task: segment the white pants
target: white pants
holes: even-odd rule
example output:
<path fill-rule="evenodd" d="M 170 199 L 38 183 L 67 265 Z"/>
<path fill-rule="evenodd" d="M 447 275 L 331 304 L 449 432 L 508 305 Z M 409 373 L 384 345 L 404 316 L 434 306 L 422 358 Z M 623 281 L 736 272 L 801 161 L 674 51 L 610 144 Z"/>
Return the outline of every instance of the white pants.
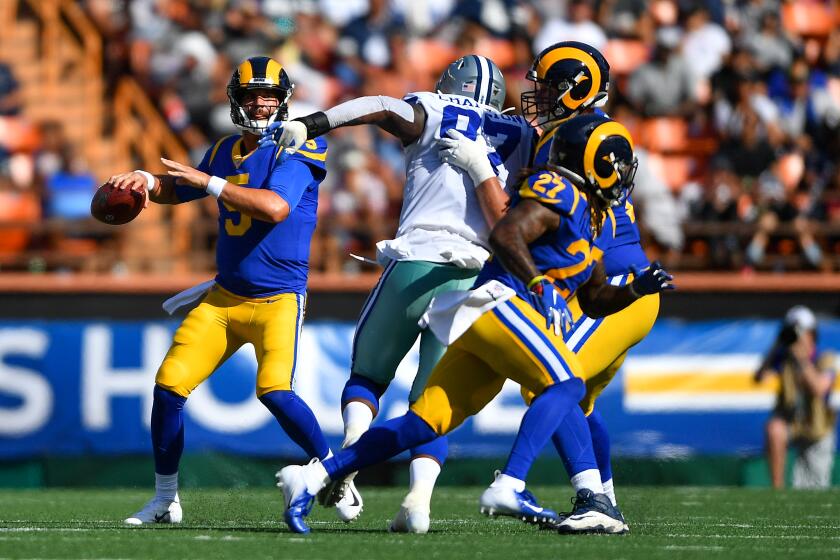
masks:
<path fill-rule="evenodd" d="M 832 429 L 828 434 L 818 441 L 806 444 L 800 443 L 794 444 L 797 454 L 793 468 L 792 484 L 794 488 L 826 488 L 830 486 L 835 452 L 835 433 Z"/>

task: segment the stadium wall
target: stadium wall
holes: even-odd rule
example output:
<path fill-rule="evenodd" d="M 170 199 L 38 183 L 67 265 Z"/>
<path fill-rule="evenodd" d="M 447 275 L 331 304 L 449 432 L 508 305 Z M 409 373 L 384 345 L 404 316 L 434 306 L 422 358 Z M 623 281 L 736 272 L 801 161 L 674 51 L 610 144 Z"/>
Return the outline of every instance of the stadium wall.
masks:
<path fill-rule="evenodd" d="M 101 293 L 82 289 L 41 293 L 23 288 L 0 295 L 0 486 L 64 485 L 118 485 L 146 483 L 150 470 L 148 427 L 152 379 L 178 320 L 159 311 L 164 293 Z M 661 318 L 651 335 L 634 350 L 625 366 L 598 403 L 612 431 L 618 476 L 625 483 L 692 483 L 766 485 L 766 468 L 761 457 L 762 427 L 773 401 L 774 381 L 754 385 L 750 375 L 775 334 L 778 316 L 794 303 L 807 303 L 823 315 L 838 315 L 839 292 L 806 290 L 777 293 L 691 289 L 666 296 Z M 243 349 L 191 398 L 187 416 L 186 484 L 202 485 L 258 484 L 278 463 L 278 458 L 302 458 L 253 396 L 254 352 Z M 364 290 L 312 292 L 296 376 L 296 388 L 314 408 L 334 446 L 341 440 L 338 400 L 348 367 L 354 319 L 364 300 Z M 516 388 L 508 385 L 496 402 L 452 436 L 452 456 L 443 483 L 483 482 L 508 449 L 523 409 Z M 390 417 L 402 412 L 416 358 L 415 351 L 404 361 L 382 410 Z M 555 481 L 563 467 L 549 454 L 534 470 L 534 481 Z M 399 483 L 405 471 L 389 465 L 367 473 L 368 482 Z M 822 342 L 840 349 L 840 320 L 823 320 Z M 835 386 L 834 403 L 838 404 L 840 386 Z"/>

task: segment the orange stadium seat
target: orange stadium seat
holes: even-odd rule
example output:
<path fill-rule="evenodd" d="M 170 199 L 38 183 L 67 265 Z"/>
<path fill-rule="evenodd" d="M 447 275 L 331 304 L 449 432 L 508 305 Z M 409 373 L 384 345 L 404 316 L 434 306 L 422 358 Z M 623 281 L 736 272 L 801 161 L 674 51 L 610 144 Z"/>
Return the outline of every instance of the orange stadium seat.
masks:
<path fill-rule="evenodd" d="M 508 40 L 484 38 L 476 42 L 474 46 L 473 52 L 491 59 L 499 68 L 503 69 L 508 68 L 515 63 L 515 54 L 513 46 Z"/>
<path fill-rule="evenodd" d="M 672 153 L 685 151 L 688 145 L 688 125 L 683 119 L 676 117 L 658 117 L 645 120 L 640 128 L 639 143 L 652 152 Z"/>
<path fill-rule="evenodd" d="M 40 218 L 41 210 L 39 202 L 36 196 L 30 193 L 6 192 L 0 192 L 0 254 L 12 254 L 17 253 L 25 249 L 29 241 L 31 234 L 28 224 L 36 224 Z M 7 227 L 4 223 L 14 223 L 15 225 Z"/>
<path fill-rule="evenodd" d="M 455 52 L 451 45 L 444 42 L 431 39 L 417 39 L 409 42 L 407 49 L 408 58 L 413 68 L 419 73 L 434 74 L 436 77 L 455 57 Z"/>
<path fill-rule="evenodd" d="M 649 56 L 649 49 L 642 41 L 636 40 L 612 39 L 606 43 L 603 53 L 610 65 L 610 72 L 619 75 L 626 75 L 630 74 L 637 68 L 648 60 Z"/>
<path fill-rule="evenodd" d="M 801 36 L 818 37 L 826 37 L 833 31 L 837 15 L 832 8 L 821 2 L 813 2 L 800 0 L 784 4 L 782 8 L 782 21 L 785 28 L 790 32 Z"/>
<path fill-rule="evenodd" d="M 652 171 L 674 192 L 679 192 L 690 179 L 693 163 L 693 158 L 686 156 L 670 156 L 653 153 L 649 153 L 647 159 Z"/>

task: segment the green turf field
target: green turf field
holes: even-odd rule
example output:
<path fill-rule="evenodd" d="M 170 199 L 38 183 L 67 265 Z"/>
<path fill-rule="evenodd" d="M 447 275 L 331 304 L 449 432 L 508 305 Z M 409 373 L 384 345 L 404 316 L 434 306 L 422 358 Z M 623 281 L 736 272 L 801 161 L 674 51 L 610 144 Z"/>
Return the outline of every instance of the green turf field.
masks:
<path fill-rule="evenodd" d="M 731 488 L 623 488 L 618 494 L 632 531 L 626 536 L 562 536 L 508 519 L 490 520 L 477 513 L 477 498 L 482 488 L 445 488 L 439 490 L 433 503 L 432 533 L 425 535 L 392 535 L 385 530 L 401 499 L 401 489 L 362 489 L 366 508 L 360 520 L 348 526 L 335 520 L 333 511 L 317 508 L 311 517 L 313 533 L 307 536 L 290 534 L 280 520 L 280 491 L 268 489 L 221 490 L 191 489 L 183 491 L 184 525 L 134 529 L 122 528 L 118 521 L 141 505 L 150 496 L 147 490 L 0 490 L 0 558 L 238 558 L 280 558 L 360 560 L 390 559 L 507 558 L 514 560 L 549 558 L 566 559 L 739 558 L 840 558 L 840 492 L 773 491 Z M 545 503 L 564 509 L 570 492 L 564 488 L 536 488 L 535 492 Z"/>

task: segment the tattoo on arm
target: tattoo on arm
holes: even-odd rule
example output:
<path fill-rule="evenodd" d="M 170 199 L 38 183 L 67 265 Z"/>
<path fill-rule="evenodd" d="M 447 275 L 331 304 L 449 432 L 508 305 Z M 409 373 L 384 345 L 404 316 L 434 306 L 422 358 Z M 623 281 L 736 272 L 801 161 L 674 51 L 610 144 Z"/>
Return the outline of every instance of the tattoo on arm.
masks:
<path fill-rule="evenodd" d="M 534 262 L 527 245 L 546 233 L 558 229 L 561 217 L 538 202 L 526 199 L 510 209 L 498 223 L 491 233 L 489 241 L 495 255 L 506 269 L 526 284 L 533 278 L 541 274 Z"/>

